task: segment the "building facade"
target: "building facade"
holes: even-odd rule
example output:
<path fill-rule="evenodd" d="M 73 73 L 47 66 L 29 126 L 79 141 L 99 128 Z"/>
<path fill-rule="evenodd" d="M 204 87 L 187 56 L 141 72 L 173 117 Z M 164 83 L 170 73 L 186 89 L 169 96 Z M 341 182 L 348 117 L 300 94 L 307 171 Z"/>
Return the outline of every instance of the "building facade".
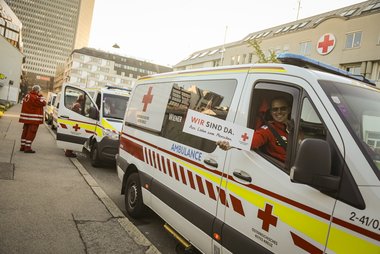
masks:
<path fill-rule="evenodd" d="M 73 49 L 87 46 L 88 42 L 94 5 L 94 0 L 35 0 L 31 1 L 25 0 L 4 0 L 23 23 L 23 32 L 24 52 L 26 59 L 24 66 L 24 70 L 30 83 L 39 84 L 46 91 L 51 90 L 58 65 L 63 64 Z"/>
<path fill-rule="evenodd" d="M 14 103 L 18 101 L 22 72 L 22 65 L 24 57 L 22 53 L 22 24 L 18 18 L 4 1 L 5 0 L 0 0 L 0 104 L 9 102 Z"/>
<path fill-rule="evenodd" d="M 380 88 L 380 0 L 370 0 L 318 15 L 274 27 L 251 33 L 239 41 L 195 52 L 185 59 L 174 66 L 174 70 L 178 70 L 225 65 L 233 65 L 258 62 L 258 59 L 248 41 L 257 40 L 263 52 L 267 54 L 271 51 L 278 53 L 288 52 L 303 55 L 365 77 L 374 81 Z"/>
<path fill-rule="evenodd" d="M 75 49 L 66 61 L 65 65 L 60 67 L 56 75 L 56 80 L 53 91 L 58 92 L 61 90 L 62 84 L 66 82 L 83 88 L 87 88 L 111 86 L 115 86 L 131 88 L 136 80 L 142 76 L 172 71 L 172 68 L 147 62 L 145 61 L 119 55 L 103 51 L 90 48 Z"/>

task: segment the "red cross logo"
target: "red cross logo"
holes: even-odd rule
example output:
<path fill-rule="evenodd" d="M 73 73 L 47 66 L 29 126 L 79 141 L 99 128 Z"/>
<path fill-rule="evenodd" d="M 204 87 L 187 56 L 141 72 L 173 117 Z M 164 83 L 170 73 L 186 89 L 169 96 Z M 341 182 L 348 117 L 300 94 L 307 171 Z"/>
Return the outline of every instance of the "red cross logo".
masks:
<path fill-rule="evenodd" d="M 319 40 L 317 44 L 317 50 L 319 54 L 324 55 L 325 55 L 331 52 L 335 45 L 335 37 L 333 34 L 327 33 L 328 34 L 324 34 Z"/>
<path fill-rule="evenodd" d="M 262 227 L 262 229 L 268 232 L 269 232 L 269 228 L 271 224 L 272 225 L 275 227 L 276 227 L 278 218 L 272 215 L 272 212 L 273 206 L 269 204 L 266 204 L 264 212 L 263 210 L 258 210 L 258 212 L 257 217 L 263 220 Z"/>
<path fill-rule="evenodd" d="M 152 87 L 149 87 L 147 94 L 144 95 L 143 98 L 142 102 L 144 103 L 143 110 L 143 112 L 146 112 L 148 104 L 150 104 L 152 102 L 153 96 L 151 93 L 152 91 Z"/>
<path fill-rule="evenodd" d="M 247 134 L 248 133 L 244 133 L 241 137 L 243 139 L 243 143 L 244 142 L 249 138 Z"/>
<path fill-rule="evenodd" d="M 73 129 L 76 131 L 78 131 L 80 128 L 78 124 L 77 124 L 73 126 Z"/>

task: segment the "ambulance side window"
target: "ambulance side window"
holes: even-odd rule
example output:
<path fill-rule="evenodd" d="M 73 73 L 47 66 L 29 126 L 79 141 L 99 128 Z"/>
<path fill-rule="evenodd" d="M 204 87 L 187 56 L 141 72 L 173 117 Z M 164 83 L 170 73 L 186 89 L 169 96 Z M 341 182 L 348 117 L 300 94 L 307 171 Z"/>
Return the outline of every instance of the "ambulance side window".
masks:
<path fill-rule="evenodd" d="M 85 116 L 89 116 L 89 114 L 90 108 L 94 106 L 90 98 L 85 92 L 78 89 L 76 89 L 72 87 L 66 87 L 65 94 L 64 102 L 64 106 L 72 111 L 82 115 Z"/>
<path fill-rule="evenodd" d="M 225 120 L 227 116 L 237 84 L 237 80 L 203 80 L 201 81 L 185 81 L 172 84 L 172 89 L 165 113 L 161 135 L 166 138 L 207 152 L 212 152 L 216 147 L 215 142 L 200 137 L 185 133 L 182 131 L 188 109 L 194 110 L 215 117 Z"/>

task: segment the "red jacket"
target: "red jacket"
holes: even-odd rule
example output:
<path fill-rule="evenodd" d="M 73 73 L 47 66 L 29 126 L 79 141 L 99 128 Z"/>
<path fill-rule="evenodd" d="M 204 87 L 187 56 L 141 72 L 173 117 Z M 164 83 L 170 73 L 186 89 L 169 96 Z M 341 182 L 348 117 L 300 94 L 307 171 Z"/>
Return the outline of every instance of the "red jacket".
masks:
<path fill-rule="evenodd" d="M 43 122 L 43 108 L 46 104 L 45 98 L 40 95 L 36 92 L 34 91 L 30 91 L 23 99 L 21 113 L 20 115 L 19 122 L 29 124 L 42 124 Z"/>
<path fill-rule="evenodd" d="M 285 161 L 286 155 L 286 151 L 284 147 L 280 145 L 273 134 L 270 130 L 267 125 L 263 125 L 259 130 L 255 130 L 251 146 L 252 149 L 256 149 L 264 146 L 265 151 L 270 155 L 275 158 L 283 162 Z M 286 130 L 286 125 L 278 122 L 273 121 L 269 123 L 278 133 L 287 144 L 288 134 Z"/>

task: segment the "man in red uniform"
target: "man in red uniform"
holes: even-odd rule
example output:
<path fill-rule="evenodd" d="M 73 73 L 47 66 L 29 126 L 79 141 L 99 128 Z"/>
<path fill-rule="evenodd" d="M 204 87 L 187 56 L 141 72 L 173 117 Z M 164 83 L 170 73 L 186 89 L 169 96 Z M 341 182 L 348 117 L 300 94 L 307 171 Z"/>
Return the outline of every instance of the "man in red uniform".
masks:
<path fill-rule="evenodd" d="M 290 113 L 290 108 L 289 104 L 285 99 L 280 97 L 272 100 L 271 104 L 270 113 L 273 120 L 269 121 L 265 124 L 261 126 L 258 130 L 255 130 L 251 146 L 252 149 L 256 149 L 262 147 L 264 147 L 266 153 L 279 160 L 284 162 L 286 157 L 286 147 L 288 135 L 287 127 L 288 121 L 288 117 Z M 231 148 L 228 141 L 218 141 L 216 145 L 219 145 L 221 149 L 226 150 Z M 282 141 L 280 139 L 281 137 Z"/>
<path fill-rule="evenodd" d="M 22 107 L 19 122 L 23 123 L 23 130 L 21 138 L 21 144 L 20 151 L 24 151 L 24 153 L 36 153 L 31 148 L 32 143 L 36 135 L 39 125 L 43 123 L 43 107 L 47 104 L 45 99 L 40 92 L 41 89 L 39 85 L 34 85 L 29 93 L 24 96 L 22 103 Z"/>

